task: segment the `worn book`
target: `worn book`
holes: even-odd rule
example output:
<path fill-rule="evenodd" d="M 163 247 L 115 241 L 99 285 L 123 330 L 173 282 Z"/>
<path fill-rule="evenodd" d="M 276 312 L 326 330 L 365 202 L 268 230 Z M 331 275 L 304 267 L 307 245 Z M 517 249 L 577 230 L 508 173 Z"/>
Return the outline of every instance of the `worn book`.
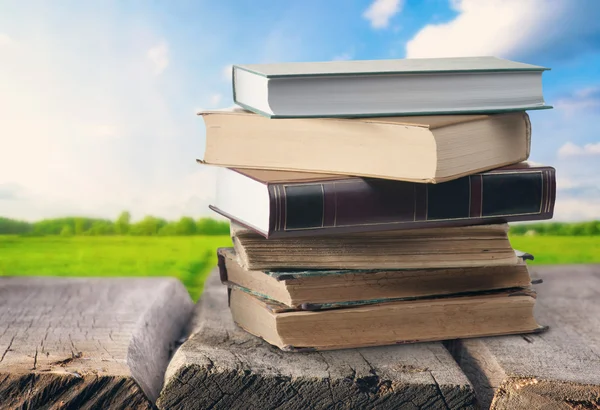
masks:
<path fill-rule="evenodd" d="M 555 170 L 551 167 L 520 163 L 438 184 L 425 184 L 345 176 L 276 171 L 218 168 L 216 197 L 210 209 L 268 238 L 277 238 L 433 227 L 498 223 L 552 219 L 556 192 Z"/>
<path fill-rule="evenodd" d="M 534 318 L 535 292 L 531 289 L 506 290 L 476 294 L 379 303 L 370 305 L 314 311 L 298 311 L 271 300 L 254 295 L 239 288 L 235 287 L 229 290 L 229 302 L 233 320 L 245 330 L 286 351 L 327 350 L 466 338 L 538 332 L 545 330 Z"/>
<path fill-rule="evenodd" d="M 220 248 L 217 253 L 220 276 L 222 282 L 231 286 L 237 286 L 249 292 L 294 308 L 304 310 L 315 310 L 337 306 L 351 306 L 361 304 L 370 304 L 386 300 L 399 299 L 407 300 L 416 298 L 500 289 L 527 287 L 532 283 L 524 258 L 519 258 L 515 264 L 509 265 L 454 268 L 412 269 L 358 269 L 354 270 L 342 269 L 327 270 L 323 269 L 303 270 L 294 269 L 274 270 L 245 270 L 238 261 L 233 248 Z"/>
<path fill-rule="evenodd" d="M 274 121 L 243 110 L 201 111 L 206 127 L 206 143 L 202 163 L 230 167 L 295 171 L 348 175 L 426 183 L 437 183 L 456 179 L 466 175 L 524 161 L 529 158 L 531 127 L 527 112 L 492 115 L 461 115 L 340 119 L 331 118 L 317 119 L 285 119 Z"/>
<path fill-rule="evenodd" d="M 551 108 L 545 104 L 542 89 L 542 73 L 549 68 L 487 56 L 475 57 L 339 61 L 321 62 L 299 62 L 267 64 L 234 65 L 232 70 L 234 103 L 267 117 L 276 118 L 311 117 L 344 117 L 471 113 L 484 113 Z"/>
<path fill-rule="evenodd" d="M 486 266 L 513 265 L 517 262 L 517 257 L 509 241 L 507 224 L 415 229 L 411 230 L 383 231 L 308 237 L 268 239 L 236 223 L 231 223 L 232 242 L 240 265 L 247 270 L 278 269 L 406 269 L 477 267 Z"/>

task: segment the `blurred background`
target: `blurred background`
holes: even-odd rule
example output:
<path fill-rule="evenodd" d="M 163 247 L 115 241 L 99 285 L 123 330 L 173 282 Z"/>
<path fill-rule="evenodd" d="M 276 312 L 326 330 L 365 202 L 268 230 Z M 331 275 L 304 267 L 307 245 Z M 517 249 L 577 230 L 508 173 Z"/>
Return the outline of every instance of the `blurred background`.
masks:
<path fill-rule="evenodd" d="M 181 278 L 195 298 L 200 294 L 205 274 L 216 264 L 215 249 L 229 244 L 228 224 L 207 209 L 215 190 L 215 169 L 198 165 L 194 160 L 203 155 L 204 125 L 196 113 L 203 109 L 231 107 L 231 65 L 273 62 L 490 55 L 552 68 L 543 75 L 545 101 L 555 109 L 530 112 L 533 125 L 532 161 L 556 167 L 558 191 L 554 221 L 544 223 L 511 225 L 512 247 L 534 254 L 536 263 L 581 263 L 600 262 L 600 111 L 600 2 L 596 0 L 397 0 L 263 1 L 173 1 L 164 3 L 135 1 L 57 2 L 0 0 L 0 275 L 171 275 Z"/>

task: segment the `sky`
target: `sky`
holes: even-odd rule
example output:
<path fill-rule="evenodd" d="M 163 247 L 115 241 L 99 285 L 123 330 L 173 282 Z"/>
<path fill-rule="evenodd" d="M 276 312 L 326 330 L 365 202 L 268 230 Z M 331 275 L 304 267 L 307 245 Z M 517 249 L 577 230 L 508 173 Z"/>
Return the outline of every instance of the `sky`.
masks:
<path fill-rule="evenodd" d="M 248 0 L 98 1 L 22 1 L 0 0 L 0 216 L 31 220 L 69 215 L 115 218 L 122 210 L 129 210 L 135 220 L 149 214 L 168 218 L 214 216 L 207 208 L 215 192 L 215 169 L 195 163 L 204 150 L 204 123 L 195 113 L 203 109 L 224 108 L 232 106 L 230 64 L 490 55 L 552 68 L 543 74 L 544 98 L 555 109 L 530 112 L 533 128 L 531 161 L 556 166 L 558 187 L 555 221 L 600 219 L 600 0 L 354 0 L 252 1 Z"/>

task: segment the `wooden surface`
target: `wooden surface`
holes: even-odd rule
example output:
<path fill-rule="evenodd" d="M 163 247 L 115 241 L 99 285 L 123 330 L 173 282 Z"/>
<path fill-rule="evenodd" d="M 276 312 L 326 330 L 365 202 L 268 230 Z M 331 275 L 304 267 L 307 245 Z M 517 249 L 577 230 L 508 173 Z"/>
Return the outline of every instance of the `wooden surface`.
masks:
<path fill-rule="evenodd" d="M 473 409 L 474 395 L 469 382 L 441 343 L 430 343 L 314 353 L 285 353 L 250 335 L 235 326 L 227 306 L 226 288 L 220 283 L 217 273 L 213 272 L 205 286 L 204 294 L 198 304 L 192 324 L 194 333 L 176 353 L 167 370 L 165 386 L 156 405 L 163 409 L 196 409 L 200 408 L 223 409 L 344 409 L 348 408 L 407 409 Z"/>
<path fill-rule="evenodd" d="M 182 284 L 174 279 L 83 279 L 45 278 L 18 278 L 2 277 L 0 281 L 0 408 L 63 408 L 74 409 L 111 408 L 151 408 L 162 386 L 164 370 L 193 308 L 190 297 Z"/>
<path fill-rule="evenodd" d="M 550 330 L 543 334 L 511 337 L 502 337 L 466 340 L 449 343 L 448 346 L 474 385 L 479 400 L 484 408 L 490 405 L 494 409 L 600 409 L 600 266 L 556 266 L 532 269 L 532 276 L 541 277 L 545 282 L 536 286 L 538 297 L 535 313 L 539 323 L 550 326 Z"/>
<path fill-rule="evenodd" d="M 285 353 L 242 331 L 233 324 L 226 302 L 226 291 L 215 274 L 209 280 L 191 321 L 187 322 L 193 306 L 182 284 L 173 279 L 116 279 L 0 278 L 0 408 L 64 408 L 81 409 L 104 408 L 151 408 L 165 379 L 165 384 L 157 403 L 161 409 L 224 408 L 279 408 L 283 409 L 358 408 L 443 409 L 476 407 L 475 395 L 482 408 L 507 409 L 600 409 L 600 265 L 532 268 L 532 275 L 545 281 L 538 286 L 538 303 L 535 314 L 540 323 L 551 327 L 543 334 L 465 340 L 446 343 L 450 353 L 441 343 L 432 343 L 314 353 Z M 192 335 L 175 354 L 164 375 L 168 360 L 185 326 Z"/>

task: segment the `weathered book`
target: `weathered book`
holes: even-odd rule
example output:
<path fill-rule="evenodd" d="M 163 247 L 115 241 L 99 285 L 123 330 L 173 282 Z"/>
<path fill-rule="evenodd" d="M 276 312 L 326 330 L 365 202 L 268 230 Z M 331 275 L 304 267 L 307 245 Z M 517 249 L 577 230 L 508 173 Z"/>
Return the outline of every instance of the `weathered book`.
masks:
<path fill-rule="evenodd" d="M 477 57 L 313 62 L 240 65 L 234 65 L 232 73 L 234 100 L 237 104 L 267 117 L 277 118 L 304 117 L 373 116 L 444 113 L 502 112 L 517 110 L 550 108 L 544 102 L 542 88 L 542 73 L 548 68 L 486 56 Z"/>
<path fill-rule="evenodd" d="M 218 213 L 251 229 L 267 238 L 310 236 L 358 232 L 410 229 L 416 228 L 484 224 L 551 219 L 553 214 L 556 188 L 554 167 L 535 166 L 525 162 L 439 184 L 425 184 L 345 176 L 274 171 L 219 168 L 215 202 L 209 207 Z"/>
<path fill-rule="evenodd" d="M 206 144 L 202 163 L 230 167 L 295 171 L 350 175 L 424 183 L 449 181 L 470 174 L 524 161 L 529 157 L 531 129 L 528 115 L 524 112 L 493 115 L 462 115 L 341 119 L 287 119 L 274 121 L 243 110 L 201 112 L 206 128 Z"/>
<path fill-rule="evenodd" d="M 221 282 L 243 288 L 249 292 L 300 310 L 315 310 L 337 306 L 348 306 L 362 304 L 369 304 L 394 299 L 408 299 L 500 289 L 527 287 L 532 283 L 525 261 L 520 257 L 514 265 L 453 268 L 415 269 L 396 270 L 392 269 L 326 270 L 249 270 L 241 267 L 232 248 L 220 248 L 217 253 Z"/>
<path fill-rule="evenodd" d="M 398 301 L 362 306 L 315 311 L 297 311 L 274 301 L 253 295 L 239 288 L 231 288 L 229 294 L 229 303 L 234 321 L 245 330 L 286 351 L 327 350 L 431 341 L 538 332 L 546 329 L 537 323 L 534 317 L 535 292 L 528 288 L 516 290 L 489 292 L 477 295 L 429 298 L 410 301 Z"/>
<path fill-rule="evenodd" d="M 276 269 L 402 269 L 448 268 L 512 265 L 516 264 L 518 258 L 511 246 L 507 234 L 508 224 L 468 226 L 373 232 L 294 238 L 268 239 L 236 223 L 231 223 L 232 240 L 240 265 L 247 270 Z"/>

